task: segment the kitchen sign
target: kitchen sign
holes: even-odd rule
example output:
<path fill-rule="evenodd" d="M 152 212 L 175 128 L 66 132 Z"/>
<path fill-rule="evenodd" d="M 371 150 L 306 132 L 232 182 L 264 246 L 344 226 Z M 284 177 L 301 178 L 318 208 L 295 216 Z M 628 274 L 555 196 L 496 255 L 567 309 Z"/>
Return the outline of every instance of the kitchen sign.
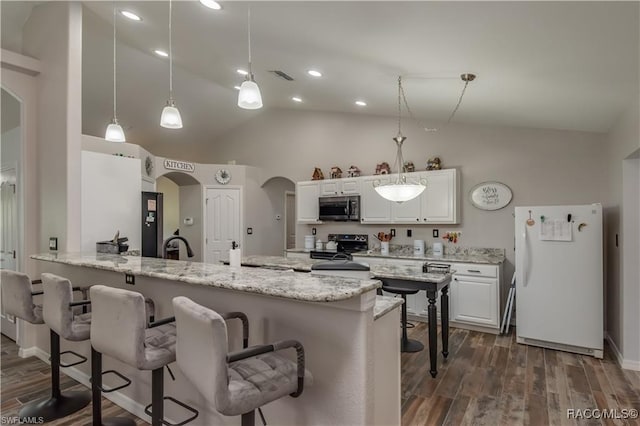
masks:
<path fill-rule="evenodd" d="M 168 159 L 164 159 L 164 165 L 165 169 L 174 170 L 185 172 L 193 173 L 195 170 L 195 164 L 193 163 Z"/>
<path fill-rule="evenodd" d="M 473 187 L 470 192 L 469 197 L 472 204 L 477 208 L 484 210 L 497 210 L 506 207 L 510 202 L 512 198 L 512 190 L 507 186 L 499 182 L 483 182 Z"/>

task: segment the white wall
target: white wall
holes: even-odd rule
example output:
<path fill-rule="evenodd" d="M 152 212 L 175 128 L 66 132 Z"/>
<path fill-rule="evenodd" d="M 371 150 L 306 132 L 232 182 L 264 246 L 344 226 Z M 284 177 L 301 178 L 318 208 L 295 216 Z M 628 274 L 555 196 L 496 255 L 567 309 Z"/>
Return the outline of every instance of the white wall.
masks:
<path fill-rule="evenodd" d="M 169 237 L 174 234 L 175 231 L 181 227 L 180 218 L 180 187 L 168 178 L 164 177 L 159 177 L 156 182 L 156 192 L 163 193 L 163 240 L 165 240 Z"/>
<path fill-rule="evenodd" d="M 637 263 L 637 257 L 630 262 L 625 262 L 627 245 L 634 239 L 633 231 L 625 229 L 621 216 L 628 203 L 633 203 L 633 196 L 628 201 L 623 194 L 623 172 L 625 160 L 634 154 L 640 147 L 640 105 L 637 97 L 607 135 L 607 147 L 605 161 L 607 172 L 607 179 L 605 211 L 605 242 L 606 264 L 606 328 L 613 345 L 620 353 L 621 361 L 629 365 L 633 364 L 640 368 L 640 339 L 639 335 L 640 326 L 637 315 L 640 305 L 640 299 L 632 297 L 636 293 L 639 283 L 632 270 Z M 631 246 L 629 255 L 634 252 Z M 619 238 L 616 246 L 616 234 Z"/>
<path fill-rule="evenodd" d="M 105 154 L 82 151 L 82 164 L 81 251 L 95 252 L 96 248 L 95 243 L 99 241 L 110 240 L 119 229 L 121 237 L 128 237 L 129 249 L 141 249 L 141 188 L 139 176 L 140 160 Z"/>
<path fill-rule="evenodd" d="M 622 243 L 623 250 L 622 265 L 622 279 L 624 283 L 623 296 L 623 325 L 624 359 L 633 364 L 636 370 L 640 370 L 640 266 L 638 261 L 640 257 L 640 149 L 623 162 L 623 198 L 622 225 L 624 232 Z"/>
<path fill-rule="evenodd" d="M 82 12 L 80 2 L 48 2 L 35 6 L 23 29 L 23 53 L 40 60 L 43 72 L 37 77 L 38 85 L 37 165 L 40 200 L 40 251 L 48 250 L 48 237 L 57 236 L 60 250 L 75 251 L 80 250 L 80 211 L 81 115 L 82 87 L 81 83 L 82 27 Z"/>
<path fill-rule="evenodd" d="M 513 273 L 514 241 L 513 208 L 517 205 L 593 203 L 602 201 L 606 168 L 603 162 L 604 134 L 536 129 L 454 125 L 437 133 L 427 133 L 408 122 L 402 127 L 406 137 L 404 159 L 414 161 L 418 170 L 424 170 L 428 157 L 439 156 L 445 168 L 459 167 L 462 177 L 461 226 L 437 226 L 441 233 L 448 230 L 462 231 L 459 245 L 504 248 L 507 255 L 506 277 Z M 265 169 L 264 176 L 284 176 L 295 181 L 310 180 L 314 167 L 321 167 L 327 176 L 330 166 L 339 165 L 343 171 L 353 164 L 361 168 L 364 174 L 373 174 L 376 164 L 383 161 L 394 162 L 395 150 L 391 137 L 395 136 L 397 125 L 393 118 L 348 114 L 270 110 L 231 132 L 212 145 L 213 154 L 222 161 L 233 160 Z M 476 209 L 468 201 L 467 194 L 475 184 L 493 179 L 505 183 L 513 190 L 513 202 L 505 209 L 489 212 Z M 359 232 L 369 234 L 386 228 L 378 225 L 353 225 L 336 223 L 316 226 L 321 239 L 326 240 L 327 234 L 335 232 Z M 410 243 L 414 238 L 432 242 L 431 231 L 435 226 L 398 226 L 396 243 Z M 311 233 L 311 226 L 298 226 L 297 234 L 298 246 L 302 246 L 303 235 Z M 406 238 L 406 229 L 414 230 L 411 238 Z"/>
<path fill-rule="evenodd" d="M 180 235 L 187 239 L 194 253 L 194 258 L 188 258 L 186 250 L 183 244 L 179 241 L 180 249 L 180 260 L 203 261 L 203 226 L 202 219 L 203 206 L 202 202 L 203 194 L 203 187 L 199 184 L 193 185 L 184 185 L 180 186 L 179 194 L 180 214 Z M 190 226 L 184 225 L 184 218 L 192 216 L 194 224 Z"/>

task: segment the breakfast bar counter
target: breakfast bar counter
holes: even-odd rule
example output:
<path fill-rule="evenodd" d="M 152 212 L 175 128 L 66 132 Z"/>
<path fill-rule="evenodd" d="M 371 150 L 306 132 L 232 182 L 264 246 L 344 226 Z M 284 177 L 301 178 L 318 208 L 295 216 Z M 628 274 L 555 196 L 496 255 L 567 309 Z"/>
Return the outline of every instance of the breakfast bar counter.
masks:
<path fill-rule="evenodd" d="M 49 272 L 68 278 L 76 286 L 100 284 L 139 292 L 155 301 L 157 319 L 173 316 L 172 299 L 177 296 L 185 296 L 200 304 L 219 312 L 242 311 L 248 315 L 250 326 L 249 342 L 253 345 L 294 338 L 303 344 L 306 355 L 306 367 L 314 377 L 299 398 L 284 398 L 269 404 L 263 408 L 267 421 L 273 424 L 296 424 L 369 425 L 400 424 L 400 300 L 377 296 L 375 291 L 382 285 L 380 280 L 319 276 L 286 270 L 244 267 L 232 268 L 228 266 L 140 257 L 90 253 L 46 253 L 32 256 L 36 261 L 40 272 Z M 150 394 L 150 376 L 108 357 L 104 357 L 103 370 L 114 369 L 133 379 L 134 385 L 107 395 L 119 405 L 142 418 L 147 418 L 143 413 Z M 210 407 L 176 367 L 176 381 L 167 381 L 165 394 L 177 396 L 200 411 L 200 416 L 191 424 L 195 426 L 240 424 L 240 417 L 224 417 Z M 48 330 L 42 326 L 26 326 L 29 336 L 21 350 L 44 358 L 48 356 Z M 230 350 L 238 350 L 243 342 L 240 323 L 228 322 Z M 84 364 L 66 369 L 67 374 L 88 385 L 89 367 Z M 63 350 L 73 350 L 89 357 L 89 345 L 81 342 L 62 342 Z M 172 421 L 178 421 L 185 416 L 175 407 L 169 405 L 164 414 Z"/>

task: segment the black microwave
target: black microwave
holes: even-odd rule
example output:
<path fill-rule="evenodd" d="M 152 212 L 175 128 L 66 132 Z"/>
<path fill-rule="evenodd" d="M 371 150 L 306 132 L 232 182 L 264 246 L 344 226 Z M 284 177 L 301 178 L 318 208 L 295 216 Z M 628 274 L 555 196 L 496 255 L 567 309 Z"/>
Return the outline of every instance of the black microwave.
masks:
<path fill-rule="evenodd" d="M 326 197 L 319 197 L 319 220 L 324 221 L 360 221 L 360 195 L 354 196 Z"/>

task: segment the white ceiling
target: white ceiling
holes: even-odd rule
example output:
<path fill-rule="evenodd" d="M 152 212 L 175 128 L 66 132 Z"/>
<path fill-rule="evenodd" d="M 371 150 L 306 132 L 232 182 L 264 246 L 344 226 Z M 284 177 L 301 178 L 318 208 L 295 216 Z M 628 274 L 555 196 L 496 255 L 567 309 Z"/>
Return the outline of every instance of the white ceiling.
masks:
<path fill-rule="evenodd" d="M 311 2 L 252 2 L 253 68 L 263 94 L 265 108 L 285 108 L 394 116 L 396 108 L 396 75 L 405 75 L 405 88 L 410 105 L 418 117 L 435 124 L 446 119 L 463 88 L 458 74 L 474 71 L 479 77 L 470 86 L 455 122 L 606 132 L 638 92 L 639 2 Z M 222 2 L 223 11 L 211 11 L 195 1 L 174 2 L 174 24 L 175 98 L 184 118 L 185 128 L 177 132 L 160 128 L 157 122 L 168 93 L 168 61 L 151 53 L 154 48 L 168 48 L 168 2 L 117 2 L 118 9 L 131 9 L 144 18 L 137 23 L 118 16 L 119 46 L 119 116 L 127 128 L 128 139 L 147 145 L 178 140 L 206 143 L 261 112 L 241 110 L 236 105 L 237 92 L 232 88 L 243 80 L 234 70 L 246 66 L 246 2 Z M 83 120 L 85 133 L 101 135 L 111 115 L 111 2 L 84 2 Z M 296 79 L 287 83 L 267 71 L 281 69 Z M 325 73 L 319 80 L 305 74 L 312 67 Z M 368 102 L 366 109 L 353 105 L 357 98 Z M 298 94 L 305 102 L 295 105 L 289 98 Z"/>

